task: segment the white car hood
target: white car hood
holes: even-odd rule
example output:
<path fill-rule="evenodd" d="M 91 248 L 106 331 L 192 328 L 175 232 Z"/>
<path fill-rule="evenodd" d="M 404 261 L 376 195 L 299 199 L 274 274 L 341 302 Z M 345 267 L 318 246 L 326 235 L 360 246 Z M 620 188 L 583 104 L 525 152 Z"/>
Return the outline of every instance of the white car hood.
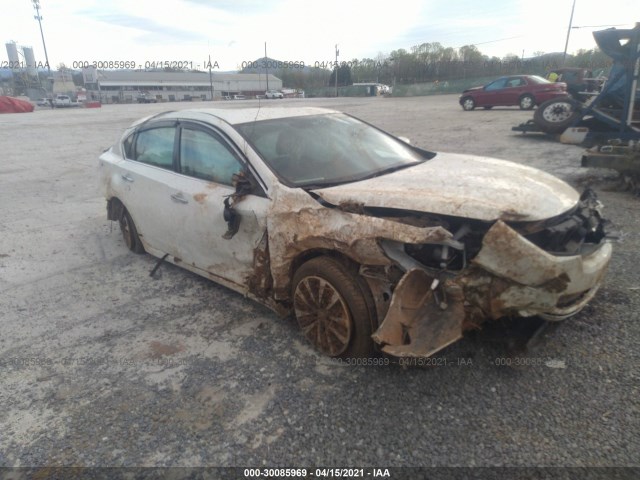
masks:
<path fill-rule="evenodd" d="M 367 207 L 380 207 L 409 210 L 491 221 L 500 219 L 506 221 L 538 221 L 559 215 L 571 209 L 579 200 L 579 194 L 566 183 L 549 174 L 533 168 L 507 161 L 484 157 L 445 153 L 438 153 L 434 158 L 422 164 L 363 181 L 315 190 L 315 194 L 331 204 L 338 205 L 343 202 L 363 204 Z"/>

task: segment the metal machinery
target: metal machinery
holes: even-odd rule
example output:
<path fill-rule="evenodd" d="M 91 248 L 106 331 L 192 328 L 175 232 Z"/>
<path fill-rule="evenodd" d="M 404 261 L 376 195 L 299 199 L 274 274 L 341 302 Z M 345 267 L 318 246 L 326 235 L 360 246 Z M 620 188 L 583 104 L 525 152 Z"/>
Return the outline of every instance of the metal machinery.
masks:
<path fill-rule="evenodd" d="M 528 132 L 542 132 L 550 134 L 560 134 L 560 139 L 563 143 L 586 144 L 592 147 L 583 154 L 581 164 L 586 167 L 597 167 L 613 169 L 619 171 L 628 187 L 635 191 L 640 191 L 640 91 L 639 87 L 640 65 L 640 22 L 632 29 L 609 29 L 593 33 L 596 43 L 602 51 L 614 60 L 609 76 L 599 93 L 579 92 L 579 95 L 550 100 L 540 105 L 534 114 L 534 119 L 511 129 L 515 131 Z"/>
<path fill-rule="evenodd" d="M 639 83 L 640 61 L 640 22 L 632 29 L 610 29 L 599 31 L 593 33 L 596 42 L 600 49 L 615 61 L 608 77 L 599 93 L 580 92 L 588 98 L 584 102 L 572 97 L 567 97 L 549 100 L 538 107 L 532 120 L 511 129 L 515 131 L 528 132 L 542 132 L 552 134 L 561 134 L 561 140 L 565 143 L 576 143 L 603 144 L 611 140 L 631 141 L 640 139 L 640 96 Z"/>

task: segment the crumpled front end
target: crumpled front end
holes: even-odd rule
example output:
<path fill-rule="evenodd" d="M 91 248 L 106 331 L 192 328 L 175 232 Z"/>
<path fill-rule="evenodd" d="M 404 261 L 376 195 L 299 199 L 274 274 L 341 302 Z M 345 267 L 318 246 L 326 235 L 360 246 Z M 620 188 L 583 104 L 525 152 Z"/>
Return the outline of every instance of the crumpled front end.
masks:
<path fill-rule="evenodd" d="M 561 320 L 577 313 L 591 300 L 602 283 L 612 254 L 611 244 L 606 241 L 595 195 L 587 190 L 575 210 L 547 225 L 511 226 L 500 220 L 496 221 L 483 236 L 479 250 L 473 257 L 464 259 L 463 267 L 457 272 L 439 271 L 419 263 L 410 254 L 412 248 L 401 249 L 397 243 L 382 243 L 388 256 L 405 265 L 405 273 L 396 286 L 386 316 L 373 337 L 385 353 L 401 357 L 424 357 L 432 355 L 462 337 L 464 331 L 476 328 L 484 321 L 510 316 L 540 316 L 548 320 Z"/>
<path fill-rule="evenodd" d="M 604 242 L 596 249 L 585 255 L 563 256 L 555 256 L 543 250 L 519 234 L 504 223 L 499 221 L 488 232 L 481 251 L 475 259 L 474 263 L 496 278 L 500 279 L 502 285 L 493 289 L 488 313 L 494 318 L 510 315 L 528 316 L 541 315 L 551 319 L 561 320 L 579 312 L 593 296 L 602 282 L 612 253 L 611 243 Z"/>

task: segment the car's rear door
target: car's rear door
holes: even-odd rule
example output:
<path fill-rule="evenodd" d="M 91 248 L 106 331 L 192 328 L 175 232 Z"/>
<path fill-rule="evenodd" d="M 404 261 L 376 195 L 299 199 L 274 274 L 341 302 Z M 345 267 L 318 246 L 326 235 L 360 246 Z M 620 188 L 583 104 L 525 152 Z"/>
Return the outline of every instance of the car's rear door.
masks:
<path fill-rule="evenodd" d="M 518 105 L 520 97 L 524 92 L 527 86 L 527 85 L 523 78 L 518 77 L 507 79 L 505 87 L 501 92 L 502 101 L 501 105 L 509 106 Z"/>
<path fill-rule="evenodd" d="M 246 285 L 248 278 L 253 274 L 254 252 L 266 235 L 266 214 L 270 204 L 262 188 L 258 186 L 250 193 L 243 195 L 234 202 L 231 196 L 237 191 L 233 183 L 235 174 L 242 172 L 247 176 L 246 160 L 232 142 L 219 129 L 194 122 L 181 121 L 179 127 L 179 180 L 174 184 L 175 194 L 180 196 L 180 215 L 174 225 L 179 258 L 190 265 L 240 285 Z M 233 209 L 238 219 L 238 228 L 235 233 L 225 218 L 225 199 L 234 204 Z"/>
<path fill-rule="evenodd" d="M 175 241 L 172 224 L 179 212 L 176 208 L 176 201 L 172 198 L 173 186 L 178 176 L 175 170 L 176 162 L 176 142 L 178 130 L 176 121 L 162 121 L 147 124 L 139 128 L 125 143 L 125 161 L 119 164 L 120 172 L 112 181 L 119 185 L 118 195 L 131 215 L 146 249 L 156 250 L 155 254 L 161 253 L 176 254 Z"/>

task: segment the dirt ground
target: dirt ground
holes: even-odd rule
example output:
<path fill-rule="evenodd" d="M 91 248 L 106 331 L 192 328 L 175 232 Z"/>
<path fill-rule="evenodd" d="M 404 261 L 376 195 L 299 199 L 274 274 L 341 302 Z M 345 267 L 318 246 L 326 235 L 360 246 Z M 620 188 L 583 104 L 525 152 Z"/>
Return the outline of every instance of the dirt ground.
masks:
<path fill-rule="evenodd" d="M 640 198 L 612 188 L 615 172 L 580 168 L 581 147 L 560 144 L 548 137 L 513 133 L 509 128 L 532 117 L 532 113 L 510 108 L 463 112 L 455 95 L 443 97 L 279 100 L 277 106 L 326 106 L 348 112 L 427 149 L 498 157 L 541 168 L 580 188 L 595 187 L 618 238 L 605 287 L 582 313 L 562 324 L 535 349 L 506 367 L 504 342 L 485 332 L 467 337 L 442 352 L 428 368 L 340 365 L 316 353 L 304 340 L 296 324 L 220 286 L 171 265 L 163 265 L 153 279 L 148 275 L 157 260 L 148 255 L 135 255 L 127 251 L 117 226 L 106 220 L 106 210 L 97 179 L 97 158 L 134 119 L 164 110 L 211 106 L 207 104 L 108 105 L 100 109 L 42 109 L 28 114 L 0 115 L 0 467 L 75 466 L 596 466 L 640 466 L 640 215 Z M 257 101 L 216 102 L 218 108 L 255 106 Z"/>

